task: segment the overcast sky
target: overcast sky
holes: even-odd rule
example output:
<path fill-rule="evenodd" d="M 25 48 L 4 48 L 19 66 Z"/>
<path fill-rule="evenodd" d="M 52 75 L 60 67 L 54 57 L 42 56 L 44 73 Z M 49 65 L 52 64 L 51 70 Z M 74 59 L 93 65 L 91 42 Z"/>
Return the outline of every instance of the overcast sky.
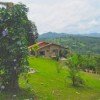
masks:
<path fill-rule="evenodd" d="M 100 0 L 0 0 L 1 1 L 10 1 L 16 3 L 20 2 L 26 4 L 28 8 L 29 6 L 29 11 L 28 15 L 29 19 L 30 19 L 35 22 L 38 29 L 39 34 L 51 31 L 53 32 L 57 32 L 62 33 L 60 32 L 70 33 L 74 33 L 72 34 L 79 33 L 84 34 L 89 33 L 96 32 L 100 33 Z"/>

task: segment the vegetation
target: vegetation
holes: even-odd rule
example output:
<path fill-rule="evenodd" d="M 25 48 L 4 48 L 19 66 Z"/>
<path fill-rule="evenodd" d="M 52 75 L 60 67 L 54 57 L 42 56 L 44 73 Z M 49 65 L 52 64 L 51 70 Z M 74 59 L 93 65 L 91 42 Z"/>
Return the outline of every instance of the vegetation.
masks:
<path fill-rule="evenodd" d="M 18 82 L 19 76 L 21 73 L 28 70 L 28 63 L 27 59 L 28 53 L 28 48 L 27 48 L 30 43 L 31 42 L 27 40 L 29 39 L 27 38 L 30 31 L 33 32 L 33 30 L 34 30 L 30 21 L 28 20 L 27 15 L 28 10 L 25 5 L 21 4 L 17 4 L 15 5 L 9 9 L 4 8 L 0 8 L 0 82 L 1 88 L 7 91 L 7 90 L 12 92 L 18 90 L 19 88 Z M 36 28 L 35 31 L 36 33 Z"/>
<path fill-rule="evenodd" d="M 88 54 L 90 55 L 78 55 L 79 61 L 80 62 L 79 67 L 81 70 L 89 72 L 89 71 L 93 73 L 97 73 L 100 74 L 100 62 L 99 64 L 100 59 L 100 55 L 92 55 Z"/>
<path fill-rule="evenodd" d="M 27 31 L 28 34 L 27 35 L 28 45 L 33 45 L 38 37 L 37 27 L 36 26 L 33 22 L 29 21 L 28 22 L 26 27 L 25 27 Z"/>
<path fill-rule="evenodd" d="M 34 69 L 36 72 L 33 74 L 29 74 L 28 78 L 29 80 L 29 85 L 30 89 L 35 96 L 36 97 L 40 100 L 63 100 L 67 99 L 74 100 L 80 99 L 87 100 L 96 100 L 100 99 L 99 93 L 100 91 L 100 79 L 99 81 L 100 75 L 86 73 L 84 72 L 80 72 L 81 77 L 84 81 L 85 85 L 84 87 L 76 87 L 76 88 L 71 85 L 72 83 L 72 81 L 68 78 L 70 74 L 69 73 L 69 68 L 62 64 L 59 73 L 57 71 L 57 67 L 59 63 L 58 62 L 51 59 L 44 58 L 40 58 L 30 57 L 29 58 L 30 67 Z M 20 82 L 22 88 L 28 88 L 26 84 L 23 83 L 26 83 L 24 79 L 23 81 L 23 77 L 20 77 L 19 83 Z"/>
<path fill-rule="evenodd" d="M 99 60 L 100 62 L 100 49 L 99 47 L 100 43 L 100 39 L 98 38 L 89 37 L 76 35 L 70 35 L 60 34 L 60 38 L 58 34 L 52 35 L 53 38 L 47 38 L 48 36 L 44 38 L 38 39 L 56 43 L 66 47 L 67 46 L 71 47 L 71 50 L 76 52 L 79 55 L 73 54 L 72 56 L 70 51 L 66 52 L 60 52 L 60 55 L 67 58 L 66 63 L 67 61 L 67 65 L 62 61 L 60 59 L 58 55 L 57 56 L 55 60 L 47 58 L 37 57 L 36 51 L 39 48 L 37 44 L 33 46 L 32 51 L 32 53 L 34 53 L 36 57 L 30 56 L 32 57 L 28 57 L 29 52 L 28 50 L 28 46 L 32 45 L 34 43 L 38 36 L 37 29 L 35 25 L 35 24 L 28 20 L 27 14 L 28 10 L 28 9 L 25 5 L 21 4 L 17 4 L 10 7 L 4 8 L 0 8 L 0 99 L 3 100 L 23 100 L 27 99 L 31 100 L 35 99 L 44 100 L 80 100 L 80 99 L 87 100 L 99 100 L 100 98 L 100 65 Z M 69 52 L 70 57 L 68 56 L 67 52 Z M 90 73 L 85 73 L 88 71 L 88 72 L 93 71 Z M 81 87 L 76 87 L 76 86 L 80 86 Z M 96 73 L 98 74 L 93 74 Z"/>
<path fill-rule="evenodd" d="M 79 58 L 77 54 L 75 54 L 73 55 L 67 59 L 67 63 L 69 68 L 69 78 L 71 78 L 73 85 L 74 86 L 79 86 L 83 84 L 83 81 L 81 77 L 79 72 L 80 70 L 79 66 L 80 62 Z"/>
<path fill-rule="evenodd" d="M 88 73 L 82 72 L 80 73 L 85 82 L 85 86 L 83 87 L 76 87 L 76 88 L 71 85 L 72 81 L 68 78 L 69 74 L 68 67 L 67 69 L 64 65 L 60 68 L 60 72 L 58 74 L 57 69 L 58 62 L 55 61 L 50 59 L 45 58 L 41 58 L 29 57 L 29 59 L 30 67 L 34 69 L 35 71 L 35 73 L 29 73 L 27 77 L 28 79 L 28 84 L 27 82 L 23 76 L 24 75 L 20 75 L 19 81 L 20 87 L 21 88 L 25 90 L 18 93 L 12 93 L 14 94 L 9 93 L 3 94 L 5 93 L 0 93 L 0 99 L 3 100 L 10 100 L 15 97 L 12 96 L 15 95 L 16 95 L 15 100 L 32 99 L 47 100 L 63 100 L 67 99 L 74 100 L 82 100 L 80 99 L 87 100 L 96 100 L 100 99 L 100 94 L 99 96 L 100 90 L 100 79 L 99 81 L 100 76 L 95 74 Z"/>
<path fill-rule="evenodd" d="M 99 96 L 100 90 L 100 79 L 99 81 L 100 76 L 95 74 L 86 73 L 82 72 L 80 73 L 85 82 L 85 86 L 83 87 L 76 87 L 76 88 L 71 85 L 72 82 L 71 81 L 68 77 L 69 75 L 68 69 L 64 66 L 63 65 L 59 74 L 57 71 L 57 66 L 58 62 L 55 61 L 50 59 L 45 58 L 41 58 L 29 57 L 29 59 L 30 67 L 34 69 L 35 71 L 35 73 L 29 73 L 28 76 L 28 82 L 29 80 L 28 84 L 23 76 L 24 75 L 20 75 L 19 83 L 21 88 L 25 89 L 26 91 L 27 92 L 20 92 L 17 94 L 16 95 L 16 99 L 14 100 L 20 100 L 32 98 L 42 100 L 63 100 L 67 99 L 74 100 L 96 100 L 100 99 L 100 94 Z M 0 96 L 1 100 L 11 100 L 12 96 L 13 95 L 15 95 L 15 94 L 5 94 L 1 93 Z"/>
<path fill-rule="evenodd" d="M 37 51 L 39 48 L 38 44 L 34 44 L 32 48 L 31 53 L 33 55 L 38 56 L 37 53 Z"/>
<path fill-rule="evenodd" d="M 93 37 L 78 35 L 72 35 L 63 33 L 59 34 L 50 32 L 51 33 L 46 33 L 39 36 L 38 40 L 41 41 L 51 42 L 54 43 L 59 44 L 66 47 L 70 47 L 68 48 L 73 52 L 80 54 L 100 54 L 100 37 Z"/>

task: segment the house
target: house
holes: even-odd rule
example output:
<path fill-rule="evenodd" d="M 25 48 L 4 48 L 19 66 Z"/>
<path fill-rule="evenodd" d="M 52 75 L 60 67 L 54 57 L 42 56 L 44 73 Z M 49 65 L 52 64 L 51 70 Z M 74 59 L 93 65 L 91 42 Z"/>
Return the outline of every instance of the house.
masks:
<path fill-rule="evenodd" d="M 47 57 L 53 57 L 51 58 L 57 57 L 61 57 L 62 55 L 62 57 L 66 55 L 67 51 L 67 48 L 64 47 L 60 45 L 52 43 L 43 42 L 39 42 L 37 43 L 38 47 L 38 48 L 36 52 L 37 55 Z M 35 45 L 33 45 L 29 47 L 30 52 L 34 46 Z"/>

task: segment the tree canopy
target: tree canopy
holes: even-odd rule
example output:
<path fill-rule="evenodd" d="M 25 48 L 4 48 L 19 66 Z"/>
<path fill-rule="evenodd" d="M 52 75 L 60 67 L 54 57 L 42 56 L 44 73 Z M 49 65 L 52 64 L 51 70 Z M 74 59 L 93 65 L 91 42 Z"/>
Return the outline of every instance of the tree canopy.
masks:
<path fill-rule="evenodd" d="M 27 71 L 28 67 L 27 54 L 28 56 L 28 45 L 33 43 L 35 41 L 33 40 L 30 44 L 30 33 L 33 34 L 33 32 L 37 34 L 37 30 L 35 25 L 32 25 L 31 20 L 30 22 L 27 16 L 28 9 L 25 5 L 21 4 L 17 4 L 15 5 L 9 9 L 4 8 L 0 8 L 0 78 L 2 83 L 1 83 L 5 88 L 7 90 L 14 90 L 18 89 L 18 79 L 21 72 Z M 38 37 L 33 38 L 34 39 Z"/>

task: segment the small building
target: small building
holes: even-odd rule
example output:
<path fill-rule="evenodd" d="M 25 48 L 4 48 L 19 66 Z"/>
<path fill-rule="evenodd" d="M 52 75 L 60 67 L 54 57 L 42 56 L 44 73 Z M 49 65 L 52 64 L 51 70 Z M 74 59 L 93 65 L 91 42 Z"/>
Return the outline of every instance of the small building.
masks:
<path fill-rule="evenodd" d="M 64 57 L 65 56 L 67 52 L 67 48 L 64 47 L 60 45 L 52 43 L 43 42 L 39 42 L 37 43 L 38 47 L 38 48 L 36 52 L 38 56 L 51 57 L 51 58 L 58 57 Z M 33 49 L 31 48 L 35 45 L 29 47 L 30 51 Z"/>

